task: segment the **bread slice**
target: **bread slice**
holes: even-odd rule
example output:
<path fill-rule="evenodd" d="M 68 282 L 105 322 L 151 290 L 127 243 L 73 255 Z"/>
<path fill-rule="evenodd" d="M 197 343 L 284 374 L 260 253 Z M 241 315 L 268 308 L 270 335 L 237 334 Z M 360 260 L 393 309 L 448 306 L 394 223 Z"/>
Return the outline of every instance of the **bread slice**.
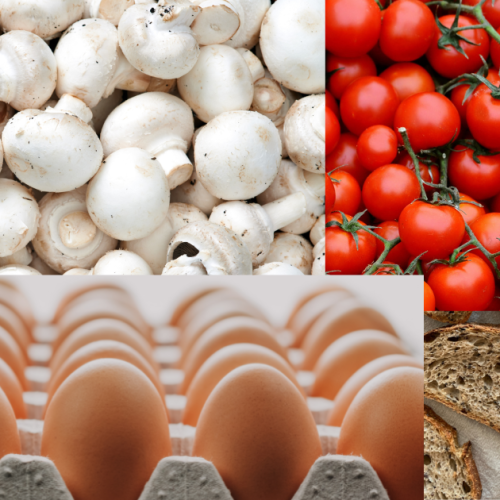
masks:
<path fill-rule="evenodd" d="M 452 324 L 460 323 L 464 323 L 468 320 L 472 313 L 471 311 L 429 311 L 424 313 L 429 317 L 435 320 L 445 323 L 454 323 Z"/>
<path fill-rule="evenodd" d="M 467 442 L 461 448 L 458 443 L 456 430 L 439 417 L 430 407 L 424 405 L 424 496 L 426 500 L 443 499 L 480 499 L 482 494 L 481 482 L 472 456 L 471 443 Z"/>
<path fill-rule="evenodd" d="M 424 361 L 425 383 L 424 392 L 426 397 L 437 401 L 500 432 L 500 329 L 496 327 L 472 324 L 454 325 L 429 331 L 424 336 Z"/>

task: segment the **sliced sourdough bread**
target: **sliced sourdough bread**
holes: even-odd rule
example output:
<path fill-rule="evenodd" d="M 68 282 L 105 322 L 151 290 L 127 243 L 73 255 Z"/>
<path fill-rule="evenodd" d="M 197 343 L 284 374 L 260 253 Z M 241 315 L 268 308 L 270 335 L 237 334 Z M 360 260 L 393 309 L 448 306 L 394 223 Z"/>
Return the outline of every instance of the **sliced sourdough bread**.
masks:
<path fill-rule="evenodd" d="M 425 383 L 424 392 L 426 397 L 437 401 L 500 432 L 500 329 L 495 327 L 471 324 L 444 327 L 427 332 L 424 336 L 424 361 Z"/>
<path fill-rule="evenodd" d="M 446 499 L 475 500 L 481 498 L 482 490 L 480 479 L 473 459 L 470 442 L 465 443 L 461 448 L 458 443 L 456 430 L 449 425 L 428 406 L 424 406 L 424 500 Z"/>
<path fill-rule="evenodd" d="M 429 311 L 424 313 L 429 317 L 437 321 L 445 323 L 453 323 L 453 324 L 466 322 L 469 318 L 473 312 L 467 311 Z"/>

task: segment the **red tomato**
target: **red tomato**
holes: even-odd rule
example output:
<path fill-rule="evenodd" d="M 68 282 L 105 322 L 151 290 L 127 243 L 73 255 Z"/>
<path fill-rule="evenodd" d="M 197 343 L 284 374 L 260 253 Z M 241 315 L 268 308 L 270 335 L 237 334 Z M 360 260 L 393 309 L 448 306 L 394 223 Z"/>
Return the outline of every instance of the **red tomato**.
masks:
<path fill-rule="evenodd" d="M 433 205 L 420 201 L 416 201 L 403 210 L 399 219 L 401 240 L 411 255 L 415 257 L 426 252 L 421 258 L 424 261 L 447 258 L 461 242 L 465 231 L 464 219 L 456 209 L 447 205 L 439 206 Z"/>
<path fill-rule="evenodd" d="M 500 212 L 500 194 L 496 196 L 491 200 L 490 199 L 489 207 L 492 212 Z"/>
<path fill-rule="evenodd" d="M 417 0 L 407 0 L 405 1 L 397 1 L 391 4 L 386 10 L 384 14 L 380 35 L 379 43 L 382 50 L 388 57 L 395 61 L 412 61 L 420 58 L 426 53 L 430 46 L 434 36 L 435 28 L 435 24 L 434 17 L 430 9 L 423 3 Z"/>
<path fill-rule="evenodd" d="M 367 55 L 363 55 L 355 58 L 337 57 L 327 53 L 326 68 L 327 73 L 335 71 L 330 77 L 328 81 L 328 90 L 339 100 L 349 84 L 358 78 L 366 76 L 376 76 L 377 72 L 375 64 L 371 58 Z"/>
<path fill-rule="evenodd" d="M 404 270 L 407 266 L 410 260 L 410 255 L 402 243 L 398 243 L 395 247 L 393 247 L 385 258 L 393 263 L 397 264 Z M 387 221 L 379 224 L 377 228 L 373 231 L 389 241 L 393 240 L 399 237 L 399 224 L 395 221 Z M 377 239 L 376 242 L 377 247 L 375 260 L 378 259 L 384 250 L 384 245 L 381 241 Z"/>
<path fill-rule="evenodd" d="M 371 214 L 381 220 L 397 220 L 403 209 L 420 195 L 420 188 L 416 175 L 403 166 L 394 164 L 390 164 L 379 168 L 372 172 L 365 181 L 362 192 L 363 201 Z"/>
<path fill-rule="evenodd" d="M 334 184 L 330 177 L 326 173 L 325 178 L 325 214 L 328 215 L 333 212 L 336 199 L 336 193 L 335 189 Z"/>
<path fill-rule="evenodd" d="M 497 2 L 497 0 L 486 0 L 485 4 L 483 4 L 482 9 L 484 15 L 488 21 L 495 29 L 500 26 L 500 2 Z M 474 6 L 478 4 L 481 0 L 463 0 L 463 5 L 469 5 Z"/>
<path fill-rule="evenodd" d="M 374 261 L 376 246 L 376 238 L 370 234 L 362 230 L 357 231 L 358 239 L 358 243 L 357 248 L 353 235 L 338 227 L 327 227 L 325 235 L 326 237 L 326 272 L 341 271 L 332 274 L 360 275 L 364 269 Z M 334 213 L 328 218 L 331 220 L 343 221 L 340 215 Z M 351 216 L 346 218 L 351 221 Z"/>
<path fill-rule="evenodd" d="M 497 286 L 495 290 L 495 295 L 492 301 L 489 305 L 485 310 L 490 311 L 499 311 L 500 309 L 500 288 Z"/>
<path fill-rule="evenodd" d="M 335 183 L 336 201 L 335 200 L 334 210 L 348 214 L 352 216 L 356 214 L 361 198 L 361 190 L 359 185 L 352 175 L 344 171 L 336 171 L 329 175 L 334 180 L 339 181 Z"/>
<path fill-rule="evenodd" d="M 465 222 L 470 226 L 480 217 L 486 214 L 486 210 L 484 206 L 479 206 L 469 203 L 460 203 L 459 210 Z M 475 200 L 471 197 L 460 192 L 460 201 L 467 201 L 478 202 Z M 463 243 L 468 240 L 468 236 L 465 232 Z"/>
<path fill-rule="evenodd" d="M 335 114 L 338 119 L 340 119 L 340 113 L 339 108 L 337 102 L 331 93 L 327 90 L 325 92 L 325 101 L 326 107 L 332 110 Z"/>
<path fill-rule="evenodd" d="M 396 133 L 389 127 L 382 125 L 374 125 L 363 131 L 358 140 L 357 145 L 358 156 L 363 167 L 371 171 L 379 167 L 392 163 L 397 154 L 398 143 Z"/>
<path fill-rule="evenodd" d="M 393 268 L 389 266 L 385 267 L 380 267 L 372 274 L 375 275 L 397 275 L 396 270 Z M 392 262 L 386 260 L 381 263 L 383 264 L 390 264 L 392 265 L 396 263 Z"/>
<path fill-rule="evenodd" d="M 338 144 L 334 151 L 326 157 L 326 172 L 330 172 L 338 168 L 343 171 L 349 172 L 357 181 L 361 187 L 369 174 L 367 170 L 362 167 L 358 156 L 356 147 L 357 143 L 357 137 L 349 133 L 346 133 L 341 135 Z"/>
<path fill-rule="evenodd" d="M 379 44 L 377 41 L 377 43 L 373 49 L 369 52 L 369 55 L 373 60 L 376 63 L 377 67 L 385 67 L 389 66 L 395 62 L 392 60 L 387 56 L 385 54 L 381 49 Z"/>
<path fill-rule="evenodd" d="M 379 36 L 381 24 L 381 11 L 374 0 L 326 0 L 326 47 L 328 51 L 335 55 L 343 57 L 358 57 L 368 52 L 373 48 L 377 41 Z"/>
<path fill-rule="evenodd" d="M 498 68 L 500 65 L 500 45 L 496 40 L 492 39 L 490 50 L 491 59 L 492 59 L 494 66 Z M 499 34 L 500 32 L 500 27 L 496 29 Z M 500 5 L 500 2 L 497 4 Z M 500 24 L 499 25 L 496 26 L 500 26 Z"/>
<path fill-rule="evenodd" d="M 439 184 L 440 180 L 440 175 L 438 167 L 435 164 L 427 165 L 419 160 L 419 168 L 421 177 L 423 181 L 434 184 Z M 397 163 L 402 165 L 409 169 L 413 172 L 415 172 L 415 166 L 413 161 L 408 153 L 405 151 L 397 158 Z M 432 194 L 436 189 L 426 185 L 423 186 L 427 194 Z"/>
<path fill-rule="evenodd" d="M 384 125 L 392 127 L 395 113 L 399 103 L 399 99 L 392 85 L 386 81 L 378 77 L 362 77 L 351 83 L 343 93 L 340 103 L 340 108 L 342 120 L 347 128 L 353 133 L 358 136 L 367 128 L 373 125 Z"/>
<path fill-rule="evenodd" d="M 492 97 L 490 91 L 482 91 L 478 88 L 472 97 L 467 108 L 466 117 L 468 126 L 471 133 L 475 140 L 488 149 L 498 149 L 500 145 L 500 100 Z"/>
<path fill-rule="evenodd" d="M 493 299 L 495 291 L 495 280 L 492 272 L 482 259 L 469 253 L 465 257 L 464 261 L 452 266 L 440 264 L 435 267 L 427 280 L 435 295 L 437 309 L 444 311 L 481 311 L 486 309 Z"/>
<path fill-rule="evenodd" d="M 340 125 L 338 120 L 334 112 L 326 106 L 325 111 L 325 154 L 329 155 L 336 147 L 340 137 Z"/>
<path fill-rule="evenodd" d="M 424 311 L 434 311 L 435 309 L 435 297 L 433 292 L 430 286 L 425 282 L 424 283 Z"/>
<path fill-rule="evenodd" d="M 435 91 L 435 85 L 430 74 L 424 68 L 417 64 L 411 63 L 400 63 L 392 65 L 381 73 L 379 77 L 391 83 L 401 101 L 409 97 L 418 93 Z"/>
<path fill-rule="evenodd" d="M 486 60 L 489 54 L 489 37 L 487 33 L 484 29 L 470 29 L 458 32 L 459 35 L 470 40 L 472 44 L 462 40 L 458 43 L 468 57 L 466 57 L 457 50 L 453 46 L 449 45 L 442 49 L 438 47 L 438 41 L 443 36 L 438 26 L 436 24 L 434 38 L 430 47 L 427 53 L 427 58 L 431 65 L 437 73 L 448 78 L 454 78 L 465 73 L 471 73 L 477 71 L 483 64 L 481 56 Z M 477 21 L 465 16 L 459 16 L 458 27 L 466 27 L 479 24 Z M 455 18 L 455 14 L 439 17 L 439 21 L 446 27 L 451 27 Z"/>
<path fill-rule="evenodd" d="M 472 231 L 480 243 L 491 253 L 495 253 L 500 251 L 500 240 L 498 240 L 500 233 L 500 213 L 489 213 L 480 217 L 470 226 Z M 485 261 L 489 267 L 493 270 L 493 267 L 484 254 L 478 249 L 472 251 Z M 497 266 L 500 266 L 500 257 L 496 257 Z"/>
<path fill-rule="evenodd" d="M 394 127 L 400 143 L 404 144 L 398 131 L 399 127 L 405 127 L 412 147 L 415 152 L 422 150 L 443 146 L 459 135 L 460 131 L 460 116 L 454 105 L 444 96 L 435 92 L 427 92 L 411 96 L 403 101 L 397 109 L 394 120 Z"/>

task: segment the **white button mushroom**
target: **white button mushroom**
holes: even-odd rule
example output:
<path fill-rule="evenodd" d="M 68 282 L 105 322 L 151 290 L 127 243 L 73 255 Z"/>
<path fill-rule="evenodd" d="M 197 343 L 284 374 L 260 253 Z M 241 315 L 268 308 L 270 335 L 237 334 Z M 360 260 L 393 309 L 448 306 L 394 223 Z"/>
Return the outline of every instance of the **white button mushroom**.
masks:
<path fill-rule="evenodd" d="M 263 265 L 254 271 L 253 275 L 290 275 L 303 276 L 304 274 L 298 269 L 290 264 L 286 263 L 278 262 L 274 262 Z"/>
<path fill-rule="evenodd" d="M 325 275 L 325 243 L 326 245 L 325 237 L 317 242 L 313 249 L 313 253 L 314 261 L 311 274 L 314 275 Z"/>
<path fill-rule="evenodd" d="M 160 2 L 140 3 L 131 7 L 122 15 L 118 27 L 120 47 L 128 60 L 137 70 L 154 77 L 165 79 L 173 79 L 181 77 L 192 69 L 199 55 L 199 46 L 190 27 L 201 9 L 193 4 L 188 0 L 158 0 Z"/>
<path fill-rule="evenodd" d="M 225 200 L 246 200 L 254 197 L 261 193 L 270 186 L 278 172 L 281 156 L 281 142 L 278 130 L 270 120 L 259 113 L 248 111 L 232 111 L 221 114 L 212 120 L 200 131 L 194 147 L 196 168 L 200 180 L 204 186 L 212 195 Z"/>
<path fill-rule="evenodd" d="M 277 233 L 271 247 L 271 249 L 264 263 L 281 262 L 290 264 L 299 269 L 304 275 L 310 275 L 313 262 L 312 245 L 306 239 L 301 236 L 288 233 Z"/>
<path fill-rule="evenodd" d="M 87 187 L 83 186 L 78 189 L 67 193 L 55 194 L 51 193 L 44 196 L 39 205 L 41 216 L 38 232 L 33 241 L 33 246 L 37 254 L 46 264 L 59 273 L 63 273 L 76 267 L 89 268 L 95 265 L 98 259 L 107 252 L 116 248 L 118 242 L 106 235 L 97 228 L 88 214 L 85 199 Z"/>
<path fill-rule="evenodd" d="M 169 204 L 169 186 L 160 163 L 144 150 L 137 148 L 125 148 L 117 151 L 106 158 L 98 172 L 88 185 L 87 194 L 87 208 L 91 218 L 97 227 L 106 234 L 119 240 L 127 241 L 142 238 L 152 233 L 164 220 L 167 215 Z"/>
<path fill-rule="evenodd" d="M 162 274 L 163 275 L 207 275 L 206 269 L 204 267 L 200 262 L 192 262 L 192 264 L 181 267 L 166 267 Z"/>
<path fill-rule="evenodd" d="M 201 263 L 208 275 L 252 275 L 252 261 L 250 252 L 237 234 L 223 227 L 209 222 L 194 222 L 180 229 L 174 236 L 170 242 L 167 257 L 167 264 L 162 274 L 171 274 L 174 267 L 192 267 Z"/>
<path fill-rule="evenodd" d="M 99 18 L 104 19 L 110 22 L 117 27 L 121 17 L 126 10 L 134 4 L 134 0 L 85 0 L 85 13 L 84 18 Z"/>
<path fill-rule="evenodd" d="M 30 248 L 31 247 L 27 246 L 17 251 L 11 255 L 4 257 L 0 257 L 0 267 L 11 265 L 22 265 L 29 266 L 33 259 L 32 253 Z"/>
<path fill-rule="evenodd" d="M 311 230 L 310 235 L 310 239 L 313 245 L 316 245 L 321 239 L 325 237 L 325 215 L 323 214 L 322 216 L 318 218 L 317 222 L 316 222 Z"/>
<path fill-rule="evenodd" d="M 192 0 L 192 3 L 200 7 L 201 11 L 195 19 L 191 26 L 193 32 L 199 45 L 221 44 L 229 40 L 236 33 L 240 26 L 239 14 L 235 11 L 230 2 L 225 0 Z"/>
<path fill-rule="evenodd" d="M 28 189 L 19 183 L 12 180 L 4 179 L 0 179 L 0 257 L 5 257 L 11 255 L 25 247 L 34 237 L 37 231 L 40 213 L 36 200 Z"/>
<path fill-rule="evenodd" d="M 0 267 L 0 275 L 41 275 L 41 273 L 35 269 L 31 267 L 22 265 L 10 265 L 6 266 Z"/>
<path fill-rule="evenodd" d="M 47 1 L 33 0 L 2 0 L 0 12 L 0 24 L 5 32 L 13 30 L 22 30 L 31 32 L 44 39 L 49 39 L 57 37 L 62 32 L 75 22 L 83 18 L 85 5 L 84 0 L 51 0 Z"/>
<path fill-rule="evenodd" d="M 325 0 L 279 0 L 268 11 L 262 23 L 260 38 L 260 46 L 266 65 L 274 78 L 290 89 L 306 94 L 324 92 L 325 86 Z"/>
<path fill-rule="evenodd" d="M 187 104 L 177 97 L 168 94 L 156 92 L 150 92 L 129 99 L 113 110 L 104 123 L 101 133 L 101 139 L 105 156 L 123 148 L 137 147 L 146 150 L 159 161 L 167 177 L 171 189 L 187 181 L 191 175 L 193 167 L 186 153 L 190 146 L 194 130 L 194 122 L 191 110 Z"/>
<path fill-rule="evenodd" d="M 132 252 L 121 250 L 115 250 L 110 252 L 109 252 L 98 261 L 92 271 L 92 275 L 153 275 L 152 271 L 148 264 L 140 257 Z"/>
<path fill-rule="evenodd" d="M 63 274 L 65 275 L 69 275 L 84 276 L 91 275 L 92 273 L 92 271 L 90 270 L 78 268 L 74 268 Z"/>
<path fill-rule="evenodd" d="M 41 38 L 34 34 L 26 31 L 12 31 L 0 37 L 0 100 L 11 105 L 15 109 L 19 111 L 26 109 L 35 109 L 41 107 L 51 96 L 56 86 L 57 66 L 54 55 L 49 47 Z"/>
<path fill-rule="evenodd" d="M 214 209 L 209 219 L 212 222 L 230 229 L 240 236 L 242 240 L 251 252 L 253 266 L 256 267 L 264 261 L 270 251 L 275 231 L 293 222 L 304 214 L 306 210 L 306 200 L 304 195 L 299 192 L 285 197 L 265 205 L 251 204 L 235 201 L 223 203 Z"/>
<path fill-rule="evenodd" d="M 86 183 L 98 171 L 103 155 L 102 146 L 95 132 L 88 124 L 92 116 L 90 109 L 80 100 L 65 94 L 54 108 L 48 108 L 45 112 L 38 110 L 26 110 L 17 114 L 9 121 L 2 134 L 5 160 L 10 169 L 22 182 L 43 192 L 62 192 L 74 190 Z"/>
<path fill-rule="evenodd" d="M 40 274 L 45 275 L 57 275 L 61 274 L 50 267 L 35 253 L 33 255 L 33 259 L 30 266 L 31 267 L 39 272 Z"/>

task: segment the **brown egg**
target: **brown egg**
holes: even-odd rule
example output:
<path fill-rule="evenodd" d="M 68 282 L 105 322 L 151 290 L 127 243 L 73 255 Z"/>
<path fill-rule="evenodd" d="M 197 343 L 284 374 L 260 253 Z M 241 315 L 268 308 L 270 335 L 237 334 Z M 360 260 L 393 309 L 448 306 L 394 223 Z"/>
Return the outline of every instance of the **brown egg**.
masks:
<path fill-rule="evenodd" d="M 153 357 L 151 346 L 144 337 L 139 334 L 135 329 L 128 324 L 122 321 L 114 319 L 99 319 L 90 321 L 80 326 L 71 333 L 54 353 L 50 363 L 50 367 L 54 372 L 58 370 L 64 361 L 77 350 L 90 343 L 101 340 L 113 340 L 124 343 L 134 349 L 145 358 L 157 372 L 159 367 Z"/>
<path fill-rule="evenodd" d="M 24 390 L 28 390 L 28 384 L 25 375 L 26 362 L 22 352 L 18 344 L 8 332 L 4 328 L 0 327 L 0 358 L 3 359 L 15 374 Z"/>
<path fill-rule="evenodd" d="M 57 371 L 53 372 L 47 391 L 48 396 L 47 405 L 62 382 L 77 369 L 81 366 L 93 360 L 105 358 L 120 359 L 130 363 L 140 369 L 151 381 L 158 391 L 163 402 L 165 403 L 164 395 L 164 390 L 157 373 L 153 369 L 148 361 L 133 348 L 121 342 L 110 340 L 99 340 L 101 341 L 92 342 L 78 349 L 65 360 Z"/>
<path fill-rule="evenodd" d="M 98 359 L 90 362 L 80 367 L 65 380 L 56 392 L 47 410 L 42 438 L 41 454 L 54 462 L 75 500 L 137 500 L 159 461 L 164 457 L 171 455 L 171 447 L 167 415 L 158 392 L 146 375 L 130 363 L 114 359 Z"/>
<path fill-rule="evenodd" d="M 343 336 L 331 344 L 320 357 L 314 369 L 316 377 L 311 392 L 311 396 L 324 398 L 333 400 L 346 381 L 361 367 L 374 359 L 391 354 L 407 354 L 399 340 L 395 337 L 387 333 L 374 330 L 360 330 Z"/>
<path fill-rule="evenodd" d="M 28 359 L 26 353 L 29 345 L 32 341 L 29 331 L 21 320 L 14 311 L 13 311 L 8 307 L 0 303 L 0 327 L 2 327 L 11 334 L 11 335 L 18 344 L 26 360 Z"/>
<path fill-rule="evenodd" d="M 19 435 L 17 427 L 16 418 L 14 411 L 4 391 L 0 387 L 0 458 L 8 454 L 21 454 L 21 447 Z"/>
<path fill-rule="evenodd" d="M 313 464 L 321 455 L 321 447 L 316 426 L 304 399 L 298 390 L 288 378 L 275 368 L 260 364 L 249 364 L 237 368 L 224 377 L 210 395 L 200 416 L 195 437 L 193 455 L 206 458 L 214 464 L 231 493 L 234 500 L 291 500 Z"/>
<path fill-rule="evenodd" d="M 234 317 L 225 319 L 212 326 L 200 337 L 191 350 L 186 359 L 184 367 L 184 379 L 179 389 L 179 394 L 186 394 L 188 388 L 195 375 L 206 360 L 213 354 L 220 349 L 231 344 L 246 343 L 261 345 L 279 354 L 282 358 L 287 359 L 286 351 L 278 342 L 273 334 L 273 329 L 265 322 L 261 320 L 247 317 Z"/>
<path fill-rule="evenodd" d="M 382 314 L 375 310 L 362 304 L 356 299 L 344 299 L 324 312 L 312 325 L 304 340 L 302 347 L 304 351 L 304 359 L 302 367 L 303 370 L 312 370 L 318 359 L 330 344 L 342 336 L 353 331 L 368 329 L 374 329 L 387 332 L 396 336 L 396 332 L 390 323 Z"/>
<path fill-rule="evenodd" d="M 0 303 L 4 304 L 12 309 L 24 323 L 31 335 L 31 331 L 35 324 L 35 320 L 28 300 L 16 287 L 12 286 L 11 282 L 4 281 L 0 281 Z"/>
<path fill-rule="evenodd" d="M 364 385 L 377 375 L 382 372 L 392 368 L 403 367 L 408 366 L 423 369 L 423 363 L 407 355 L 394 354 L 380 357 L 369 362 L 356 371 L 344 384 L 335 397 L 333 409 L 329 416 L 328 425 L 340 427 L 347 411 L 354 398 Z"/>
<path fill-rule="evenodd" d="M 0 387 L 4 392 L 14 412 L 16 419 L 26 419 L 26 409 L 23 398 L 23 389 L 16 375 L 7 363 L 2 359 L 0 359 Z"/>
<path fill-rule="evenodd" d="M 183 423 L 196 427 L 200 413 L 207 399 L 220 380 L 237 367 L 248 364 L 257 363 L 268 365 L 277 369 L 289 379 L 305 397 L 303 390 L 298 383 L 294 372 L 290 365 L 279 355 L 267 348 L 258 345 L 245 343 L 229 345 L 219 350 L 209 357 L 197 372 L 191 383 L 187 392 L 186 406 L 183 415 Z"/>
<path fill-rule="evenodd" d="M 220 290 L 220 287 L 211 287 L 202 290 L 198 290 L 193 293 L 191 293 L 176 306 L 172 315 L 170 319 L 169 324 L 173 326 L 178 326 L 179 323 L 186 310 L 191 307 L 194 303 L 198 301 L 202 298 L 216 291 Z"/>
<path fill-rule="evenodd" d="M 387 370 L 371 379 L 357 394 L 347 412 L 342 425 L 337 450 L 337 454 L 361 456 L 369 462 L 377 473 L 387 491 L 391 500 L 423 500 L 423 457 L 424 453 L 423 420 L 423 399 L 424 371 L 419 369 L 410 367 L 401 367 Z"/>

